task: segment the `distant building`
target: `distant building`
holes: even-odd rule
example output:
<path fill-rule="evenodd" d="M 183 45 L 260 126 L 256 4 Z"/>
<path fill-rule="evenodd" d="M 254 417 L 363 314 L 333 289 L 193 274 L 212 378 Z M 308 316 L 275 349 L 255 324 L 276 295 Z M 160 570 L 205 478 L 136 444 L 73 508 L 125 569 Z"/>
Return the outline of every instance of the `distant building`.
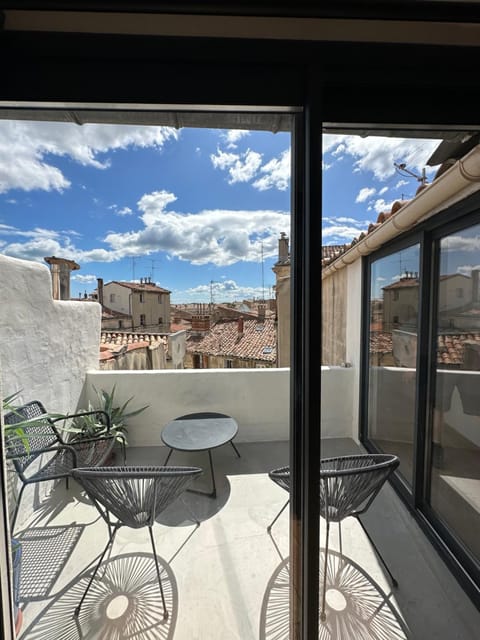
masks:
<path fill-rule="evenodd" d="M 274 319 L 265 317 L 264 308 L 260 310 L 259 318 L 246 320 L 242 317 L 232 320 L 221 320 L 211 326 L 209 316 L 199 316 L 192 318 L 192 329 L 187 340 L 187 352 L 185 362 L 186 368 L 268 368 L 276 366 L 276 324 Z"/>
<path fill-rule="evenodd" d="M 146 369 L 183 369 L 186 350 L 186 331 L 180 331 L 169 334 L 146 332 L 142 333 L 129 331 L 102 331 L 100 347 L 100 369 L 125 369 L 129 370 Z"/>
<path fill-rule="evenodd" d="M 276 294 L 277 326 L 277 367 L 290 367 L 290 317 L 291 313 L 290 294 L 291 289 L 290 285 L 291 269 L 289 247 L 289 240 L 286 234 L 282 232 L 279 242 L 278 259 L 273 268 L 276 278 L 275 290 Z"/>
<path fill-rule="evenodd" d="M 141 278 L 139 283 L 135 282 L 112 281 L 103 285 L 103 306 L 112 311 L 131 316 L 131 327 L 133 331 L 141 331 L 167 333 L 170 328 L 170 291 L 160 287 L 151 282 L 150 278 Z"/>

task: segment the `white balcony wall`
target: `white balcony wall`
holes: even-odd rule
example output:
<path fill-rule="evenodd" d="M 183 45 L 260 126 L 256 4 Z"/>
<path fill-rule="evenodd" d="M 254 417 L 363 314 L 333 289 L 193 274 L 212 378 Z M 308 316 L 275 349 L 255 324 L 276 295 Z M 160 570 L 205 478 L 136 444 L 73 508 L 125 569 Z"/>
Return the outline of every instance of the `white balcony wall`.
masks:
<path fill-rule="evenodd" d="M 340 438 L 344 437 L 358 439 L 358 422 L 356 414 L 356 398 L 354 394 L 356 374 L 352 367 L 333 367 L 323 366 L 321 372 L 321 438 Z"/>
<path fill-rule="evenodd" d="M 210 370 L 122 371 L 88 371 L 85 402 L 95 402 L 95 388 L 111 391 L 114 386 L 118 405 L 133 396 L 131 409 L 149 405 L 145 411 L 129 420 L 129 445 L 134 446 L 158 446 L 161 442 L 160 435 L 163 427 L 172 419 L 184 414 L 203 411 L 215 411 L 233 416 L 239 424 L 239 432 L 237 438 L 239 442 L 259 442 L 289 439 L 289 397 L 290 369 L 214 369 Z M 351 437 L 353 430 L 353 401 L 352 390 L 353 370 L 339 367 L 322 367 L 322 437 Z"/>
<path fill-rule="evenodd" d="M 115 394 L 119 403 L 133 396 L 132 409 L 147 405 L 148 409 L 130 419 L 128 441 L 131 446 L 161 446 L 160 434 L 166 423 L 178 416 L 195 412 L 210 411 L 228 414 L 235 418 L 239 425 L 237 441 L 242 442 L 285 440 L 289 439 L 289 369 L 253 369 L 249 370 L 225 369 L 203 370 L 124 371 L 110 372 L 90 371 L 87 376 L 86 399 L 95 402 L 95 393 L 93 387 L 110 391 L 115 384 Z"/>
<path fill-rule="evenodd" d="M 85 382 L 86 370 L 98 367 L 101 317 L 100 305 L 92 302 L 53 301 L 50 271 L 46 265 L 12 258 L 0 255 L 1 291 L 0 320 L 0 366 L 3 397 L 20 390 L 22 400 L 26 402 L 35 399 L 40 400 L 48 410 L 55 412 L 72 412 L 77 406 Z"/>

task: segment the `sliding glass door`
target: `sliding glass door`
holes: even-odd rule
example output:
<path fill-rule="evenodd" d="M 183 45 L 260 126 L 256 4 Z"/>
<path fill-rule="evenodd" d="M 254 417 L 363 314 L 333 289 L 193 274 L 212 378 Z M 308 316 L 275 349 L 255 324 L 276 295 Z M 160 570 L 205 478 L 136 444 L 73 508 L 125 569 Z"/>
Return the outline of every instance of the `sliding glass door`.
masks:
<path fill-rule="evenodd" d="M 435 322 L 435 333 L 436 353 L 433 378 L 434 398 L 432 418 L 428 500 L 434 512 L 456 539 L 476 561 L 480 561 L 480 457 L 480 232 L 480 224 L 475 224 L 455 231 L 440 238 L 437 245 L 438 257 L 435 278 L 436 315 Z"/>
<path fill-rule="evenodd" d="M 372 262 L 370 269 L 368 340 L 368 438 L 380 451 L 395 454 L 400 458 L 399 472 L 411 488 L 413 481 L 414 433 L 416 403 L 418 322 L 420 298 L 419 293 L 420 247 L 417 243 L 393 252 Z"/>

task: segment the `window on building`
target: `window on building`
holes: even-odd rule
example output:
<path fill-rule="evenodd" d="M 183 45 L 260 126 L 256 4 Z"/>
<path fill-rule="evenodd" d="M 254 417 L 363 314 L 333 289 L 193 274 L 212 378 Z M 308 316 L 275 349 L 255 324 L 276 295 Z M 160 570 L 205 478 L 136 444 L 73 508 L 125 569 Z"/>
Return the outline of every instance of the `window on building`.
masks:
<path fill-rule="evenodd" d="M 139 298 L 140 303 L 144 303 L 145 301 L 145 295 L 144 293 L 140 293 Z"/>
<path fill-rule="evenodd" d="M 159 317 L 158 320 L 158 324 L 161 325 L 163 324 L 163 317 Z"/>
<path fill-rule="evenodd" d="M 456 289 L 456 297 L 459 298 L 463 298 L 464 296 L 464 289 L 460 287 Z"/>
<path fill-rule="evenodd" d="M 399 292 L 398 290 L 394 290 L 393 293 L 393 299 L 394 301 L 398 301 L 399 299 Z"/>
<path fill-rule="evenodd" d="M 114 303 L 115 301 L 115 294 L 113 293 L 111 293 L 109 298 L 111 303 Z"/>
<path fill-rule="evenodd" d="M 121 320 L 119 320 L 118 325 L 119 329 L 123 328 L 123 321 Z"/>
<path fill-rule="evenodd" d="M 163 300 L 162 298 L 162 294 L 158 294 L 158 303 L 161 304 L 162 304 Z"/>
<path fill-rule="evenodd" d="M 146 318 L 145 314 L 141 314 L 140 317 L 140 324 L 141 326 L 145 326 L 146 324 Z"/>
<path fill-rule="evenodd" d="M 225 359 L 224 362 L 224 368 L 233 368 L 233 360 L 231 359 Z"/>

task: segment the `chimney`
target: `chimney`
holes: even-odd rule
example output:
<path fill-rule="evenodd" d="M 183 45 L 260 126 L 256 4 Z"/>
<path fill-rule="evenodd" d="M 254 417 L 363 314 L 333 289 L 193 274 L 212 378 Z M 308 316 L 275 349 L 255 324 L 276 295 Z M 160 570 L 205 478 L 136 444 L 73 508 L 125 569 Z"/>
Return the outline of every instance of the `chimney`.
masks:
<path fill-rule="evenodd" d="M 282 232 L 279 240 L 278 255 L 278 261 L 281 262 L 287 260 L 289 256 L 289 240 L 286 234 Z"/>
<path fill-rule="evenodd" d="M 243 317 L 238 317 L 238 337 L 239 337 L 243 336 L 244 328 L 244 321 Z"/>
<path fill-rule="evenodd" d="M 191 331 L 198 333 L 203 333 L 207 332 L 210 328 L 210 317 L 207 315 L 194 314 L 196 315 L 192 315 L 191 322 Z"/>
<path fill-rule="evenodd" d="M 266 305 L 264 304 L 258 304 L 257 311 L 258 317 L 258 321 L 259 323 L 263 323 L 265 321 L 265 317 Z"/>
<path fill-rule="evenodd" d="M 74 261 L 62 258 L 57 258 L 54 256 L 46 257 L 44 259 L 50 266 L 52 281 L 52 294 L 54 299 L 59 300 L 70 300 L 70 275 L 71 271 L 80 269 L 80 266 Z"/>
<path fill-rule="evenodd" d="M 97 278 L 97 287 L 98 297 L 98 301 L 103 307 L 104 299 L 103 282 L 103 278 Z"/>
<path fill-rule="evenodd" d="M 480 270 L 479 269 L 475 269 L 471 271 L 472 283 L 472 303 L 476 303 L 480 302 L 479 279 L 480 274 Z"/>

